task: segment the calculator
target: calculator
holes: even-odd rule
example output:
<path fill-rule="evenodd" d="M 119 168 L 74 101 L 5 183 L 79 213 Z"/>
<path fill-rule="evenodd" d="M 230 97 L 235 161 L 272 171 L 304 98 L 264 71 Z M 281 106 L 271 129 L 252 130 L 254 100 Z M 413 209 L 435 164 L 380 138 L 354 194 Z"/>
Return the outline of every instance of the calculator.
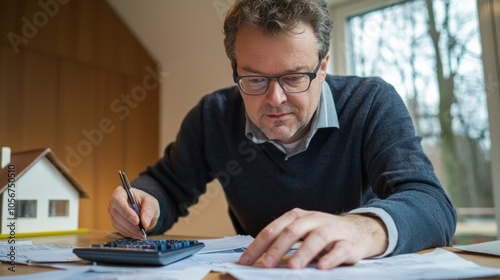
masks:
<path fill-rule="evenodd" d="M 148 240 L 125 238 L 104 243 L 92 244 L 91 247 L 77 248 L 73 248 L 73 253 L 82 259 L 94 262 L 101 263 L 123 264 L 134 265 L 163 266 L 167 265 L 190 256 L 202 249 L 205 244 L 196 240 L 168 240 L 164 239 L 154 240 Z"/>

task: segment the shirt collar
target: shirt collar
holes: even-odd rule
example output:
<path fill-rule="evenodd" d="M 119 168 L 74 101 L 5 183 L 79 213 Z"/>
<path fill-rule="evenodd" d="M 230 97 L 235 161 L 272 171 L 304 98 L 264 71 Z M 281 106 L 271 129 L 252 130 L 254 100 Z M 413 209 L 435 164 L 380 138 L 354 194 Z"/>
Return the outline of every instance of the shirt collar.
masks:
<path fill-rule="evenodd" d="M 328 84 L 325 81 L 322 86 L 322 92 L 318 108 L 313 117 L 310 131 L 303 138 L 296 142 L 296 146 L 287 152 L 283 146 L 277 141 L 270 140 L 264 133 L 251 122 L 251 121 L 246 114 L 245 136 L 257 144 L 268 142 L 273 143 L 276 147 L 286 154 L 285 160 L 286 159 L 301 152 L 306 150 L 312 138 L 318 129 L 325 128 L 339 128 L 339 123 L 332 92 Z"/>

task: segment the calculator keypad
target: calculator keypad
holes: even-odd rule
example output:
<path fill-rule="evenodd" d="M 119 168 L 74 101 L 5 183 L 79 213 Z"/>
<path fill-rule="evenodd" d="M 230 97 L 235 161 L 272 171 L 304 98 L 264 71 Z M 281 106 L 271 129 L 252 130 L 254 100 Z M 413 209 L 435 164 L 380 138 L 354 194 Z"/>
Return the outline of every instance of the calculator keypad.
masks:
<path fill-rule="evenodd" d="M 148 240 L 126 238 L 104 243 L 97 243 L 85 248 L 74 248 L 72 252 L 82 259 L 94 262 L 135 265 L 166 265 L 188 257 L 199 251 L 205 246 L 204 243 L 194 240 L 154 240 L 152 239 Z"/>
<path fill-rule="evenodd" d="M 92 244 L 92 248 L 103 248 L 107 247 L 116 248 L 129 248 L 146 249 L 150 249 L 160 251 L 173 250 L 193 246 L 199 242 L 196 240 L 151 240 L 134 239 L 126 238 L 113 241 L 110 241 L 106 243 Z"/>

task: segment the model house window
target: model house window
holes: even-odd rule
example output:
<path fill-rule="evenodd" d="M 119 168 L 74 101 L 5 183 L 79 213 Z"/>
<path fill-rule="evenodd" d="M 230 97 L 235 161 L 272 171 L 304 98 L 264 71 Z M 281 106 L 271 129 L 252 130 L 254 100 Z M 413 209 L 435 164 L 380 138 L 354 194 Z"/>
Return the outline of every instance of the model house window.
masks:
<path fill-rule="evenodd" d="M 37 200 L 17 200 L 16 202 L 15 213 L 17 218 L 36 218 L 37 216 Z"/>
<path fill-rule="evenodd" d="M 370 10 L 354 8 L 344 22 L 346 29 L 345 39 L 348 43 L 344 51 L 346 73 L 362 76 L 379 76 L 393 85 L 401 95 L 412 116 L 417 134 L 422 136 L 422 144 L 426 153 L 430 158 L 437 174 L 459 215 L 459 224 L 457 230 L 457 238 L 463 238 L 458 243 L 471 243 L 496 238 L 497 231 L 494 216 L 491 165 L 491 146 L 487 106 L 488 88 L 498 84 L 494 77 L 484 75 L 483 56 L 476 1 L 438 0 L 431 1 L 413 0 L 386 6 L 380 1 L 381 5 Z"/>
<path fill-rule="evenodd" d="M 69 200 L 50 200 L 49 203 L 49 217 L 65 217 L 69 216 Z"/>

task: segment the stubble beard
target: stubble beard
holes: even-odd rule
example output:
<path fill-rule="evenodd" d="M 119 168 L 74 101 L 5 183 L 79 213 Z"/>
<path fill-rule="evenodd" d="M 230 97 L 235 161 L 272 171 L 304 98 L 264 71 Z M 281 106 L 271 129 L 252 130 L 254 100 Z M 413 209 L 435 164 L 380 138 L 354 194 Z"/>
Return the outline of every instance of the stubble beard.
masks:
<path fill-rule="evenodd" d="M 261 119 L 258 127 L 269 139 L 279 141 L 285 141 L 289 139 L 295 135 L 299 131 L 306 126 L 306 123 L 298 118 L 298 109 L 286 103 L 284 103 L 277 107 L 273 107 L 267 106 L 261 109 L 259 113 L 260 113 Z M 271 120 L 267 119 L 266 115 L 271 114 L 281 114 L 283 113 L 291 114 L 292 118 L 290 118 L 290 114 L 286 120 Z"/>

